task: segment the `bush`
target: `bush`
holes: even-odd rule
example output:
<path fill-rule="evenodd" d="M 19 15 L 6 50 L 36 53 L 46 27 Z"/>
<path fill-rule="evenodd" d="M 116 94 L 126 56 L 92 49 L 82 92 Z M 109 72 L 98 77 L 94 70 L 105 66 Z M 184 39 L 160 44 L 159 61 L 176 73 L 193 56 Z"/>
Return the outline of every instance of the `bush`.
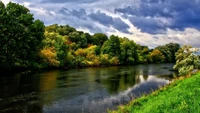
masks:
<path fill-rule="evenodd" d="M 102 54 L 100 57 L 101 64 L 104 65 L 110 65 L 109 59 L 109 55 L 107 54 Z"/>
<path fill-rule="evenodd" d="M 199 56 L 195 55 L 194 52 L 196 51 L 191 51 L 191 48 L 193 47 L 184 45 L 182 48 L 180 48 L 176 54 L 176 63 L 174 67 L 174 69 L 178 71 L 180 75 L 184 75 L 191 74 L 194 70 L 199 69 L 200 69 L 200 64 L 199 60 L 200 62 Z"/>
<path fill-rule="evenodd" d="M 118 57 L 114 57 L 109 60 L 109 61 L 111 65 L 118 65 L 119 63 Z"/>
<path fill-rule="evenodd" d="M 58 67 L 60 63 L 57 58 L 56 52 L 54 48 L 52 47 L 50 48 L 45 48 L 41 50 L 39 56 L 43 59 L 44 63 L 50 66 L 53 66 Z"/>

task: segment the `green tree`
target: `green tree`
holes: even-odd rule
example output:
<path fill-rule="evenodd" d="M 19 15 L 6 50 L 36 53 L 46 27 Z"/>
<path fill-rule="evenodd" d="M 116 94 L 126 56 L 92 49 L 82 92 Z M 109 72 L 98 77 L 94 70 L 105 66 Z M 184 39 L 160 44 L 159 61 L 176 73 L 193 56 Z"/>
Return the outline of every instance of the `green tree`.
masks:
<path fill-rule="evenodd" d="M 30 67 L 34 66 L 36 62 L 38 57 L 37 56 L 38 52 L 41 47 L 41 40 L 43 39 L 44 29 L 44 23 L 38 20 L 34 20 L 33 16 L 27 8 L 18 4 L 10 2 L 5 6 L 0 0 L 0 58 L 1 56 L 0 64 L 0 68 L 7 69 L 11 69 L 17 67 L 17 66 L 22 67 Z"/>
<path fill-rule="evenodd" d="M 138 59 L 138 63 L 148 63 L 149 62 L 148 58 L 149 52 L 149 48 L 147 46 L 143 46 L 137 45 Z"/>
<path fill-rule="evenodd" d="M 170 43 L 165 45 L 169 50 L 171 53 L 171 58 L 172 62 L 174 62 L 175 64 L 176 60 L 176 55 L 175 57 L 176 52 L 180 49 L 180 45 L 176 43 Z"/>
<path fill-rule="evenodd" d="M 162 51 L 162 53 L 165 57 L 165 61 L 163 62 L 175 62 L 175 53 L 179 50 L 180 46 L 179 44 L 175 43 L 171 43 L 161 46 L 156 47 L 155 49 L 158 49 L 161 53 Z"/>
<path fill-rule="evenodd" d="M 80 32 L 76 31 L 77 32 L 73 32 L 69 33 L 69 37 L 70 41 L 75 42 L 78 46 L 79 47 L 83 48 L 87 47 L 87 39 L 86 35 Z"/>
<path fill-rule="evenodd" d="M 164 62 L 165 57 L 164 56 L 159 50 L 155 49 L 151 52 L 150 53 L 150 57 L 153 63 L 160 63 Z"/>
<path fill-rule="evenodd" d="M 54 52 L 56 55 L 56 57 L 60 63 L 59 62 L 59 66 L 63 66 L 65 65 L 68 52 L 68 45 L 66 43 L 67 41 L 65 37 L 60 35 L 57 33 L 53 32 L 49 33 L 50 32 L 45 32 L 45 37 L 43 41 L 42 40 L 43 44 L 44 49 L 45 48 L 50 48 L 48 47 L 53 48 L 51 47 L 55 48 L 55 52 Z"/>
<path fill-rule="evenodd" d="M 157 46 L 159 47 L 154 48 L 160 51 L 165 57 L 164 62 L 172 62 L 172 54 L 173 54 L 175 53 L 171 53 L 170 49 L 166 46 Z"/>
<path fill-rule="evenodd" d="M 185 45 L 179 49 L 176 53 L 176 63 L 174 67 L 175 70 L 179 70 L 178 71 L 180 75 L 184 75 L 191 74 L 193 70 L 198 69 L 200 69 L 200 61 L 199 56 L 198 56 L 194 54 L 197 51 L 192 51 L 192 46 L 186 45 Z"/>
<path fill-rule="evenodd" d="M 86 37 L 87 41 L 88 44 L 92 44 L 93 38 L 92 40 L 92 36 L 88 33 L 84 33 L 85 37 Z"/>
<path fill-rule="evenodd" d="M 45 27 L 45 31 L 50 32 L 60 33 L 58 34 L 62 36 L 67 35 L 65 36 L 70 35 L 68 34 L 76 31 L 76 29 L 68 25 L 62 26 L 61 24 L 60 26 L 57 24 L 52 24 L 54 25 L 47 26 Z"/>
<path fill-rule="evenodd" d="M 135 64 L 138 60 L 137 46 L 135 42 L 133 41 L 128 40 L 130 39 L 124 38 L 123 39 L 120 45 L 121 49 L 120 60 L 122 65 L 123 64 Z"/>
<path fill-rule="evenodd" d="M 98 45 L 102 46 L 107 39 L 108 41 L 108 38 L 105 34 L 101 33 L 96 33 L 92 36 L 93 42 L 94 45 Z"/>
<path fill-rule="evenodd" d="M 120 49 L 120 44 L 119 37 L 117 36 L 111 35 L 110 38 L 107 43 L 108 45 L 107 46 L 109 47 L 105 47 L 109 49 L 106 51 L 106 54 L 108 54 L 113 57 L 114 56 L 115 56 L 119 57 L 120 55 L 121 50 Z"/>

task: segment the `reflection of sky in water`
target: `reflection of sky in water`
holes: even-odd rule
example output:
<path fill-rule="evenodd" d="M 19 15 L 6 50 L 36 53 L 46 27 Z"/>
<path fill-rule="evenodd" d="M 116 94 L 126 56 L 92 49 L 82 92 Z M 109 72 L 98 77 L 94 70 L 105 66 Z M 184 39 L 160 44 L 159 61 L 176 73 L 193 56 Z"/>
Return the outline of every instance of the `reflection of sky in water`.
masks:
<path fill-rule="evenodd" d="M 174 64 L 149 64 L 147 65 L 127 66 L 96 68 L 77 69 L 73 69 L 66 71 L 49 71 L 27 75 L 5 76 L 7 77 L 0 76 L 0 113 L 3 109 L 8 111 L 4 113 L 20 113 L 26 111 L 36 113 L 34 112 L 41 113 L 88 113 L 86 112 L 99 113 L 106 112 L 107 108 L 112 109 L 116 108 L 117 105 L 124 104 L 137 97 L 142 94 L 151 92 L 153 90 L 170 82 L 173 74 L 171 70 Z"/>
<path fill-rule="evenodd" d="M 110 108 L 111 109 L 116 108 L 117 105 L 125 104 L 132 100 L 133 99 L 141 95 L 142 94 L 149 93 L 161 86 L 162 86 L 169 83 L 171 81 L 160 78 L 158 78 L 153 75 L 149 75 L 146 81 L 143 77 L 143 75 L 140 75 L 139 78 L 141 82 L 138 84 L 124 91 L 120 92 L 117 94 L 109 96 L 109 94 L 105 89 L 101 90 L 97 90 L 88 94 L 79 96 L 71 99 L 65 100 L 59 100 L 55 102 L 50 106 L 44 106 L 44 112 L 49 113 L 54 112 L 52 113 L 59 112 L 68 112 L 66 113 L 75 112 L 79 113 L 82 112 L 92 112 L 99 113 L 106 112 L 106 108 Z"/>

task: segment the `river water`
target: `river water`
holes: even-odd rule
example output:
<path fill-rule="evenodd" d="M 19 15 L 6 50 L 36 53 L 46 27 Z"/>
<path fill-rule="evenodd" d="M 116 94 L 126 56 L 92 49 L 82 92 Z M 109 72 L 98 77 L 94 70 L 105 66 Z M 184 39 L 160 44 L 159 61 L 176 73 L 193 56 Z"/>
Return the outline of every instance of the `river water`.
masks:
<path fill-rule="evenodd" d="M 107 112 L 107 109 L 116 109 L 117 106 L 125 104 L 143 94 L 147 94 L 158 88 L 167 84 L 173 79 L 174 73 L 172 72 L 173 64 L 144 64 L 146 65 L 127 66 L 111 67 L 97 68 L 75 69 L 68 70 L 66 71 L 62 70 L 58 70 L 41 72 L 34 72 L 36 73 L 10 75 L 2 74 L 0 77 L 0 113 L 102 113 Z"/>

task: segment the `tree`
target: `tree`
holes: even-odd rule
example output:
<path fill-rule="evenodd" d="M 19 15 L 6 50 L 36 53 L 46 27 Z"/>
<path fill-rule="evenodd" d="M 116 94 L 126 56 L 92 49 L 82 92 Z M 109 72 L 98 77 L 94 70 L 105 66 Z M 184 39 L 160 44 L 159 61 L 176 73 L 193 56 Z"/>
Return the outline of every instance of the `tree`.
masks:
<path fill-rule="evenodd" d="M 92 36 L 93 40 L 93 43 L 94 45 L 98 45 L 102 46 L 107 39 L 108 41 L 108 38 L 105 34 L 101 33 L 96 33 Z"/>
<path fill-rule="evenodd" d="M 156 47 L 155 49 L 158 49 L 161 53 L 162 51 L 162 53 L 165 57 L 165 62 L 175 62 L 175 53 L 179 50 L 180 46 L 179 44 L 175 43 L 171 43 L 161 46 Z"/>
<path fill-rule="evenodd" d="M 86 37 L 87 41 L 88 44 L 92 44 L 93 38 L 92 40 L 92 36 L 88 33 L 84 33 L 85 37 Z"/>
<path fill-rule="evenodd" d="M 130 39 L 124 38 L 123 39 L 120 45 L 121 49 L 120 60 L 122 65 L 123 64 L 135 64 L 138 60 L 137 46 L 135 42 L 133 41 L 128 40 Z"/>
<path fill-rule="evenodd" d="M 159 47 L 154 48 L 160 51 L 165 57 L 164 62 L 172 62 L 172 54 L 173 54 L 175 53 L 171 53 L 170 49 L 166 46 L 157 46 Z"/>
<path fill-rule="evenodd" d="M 159 50 L 155 49 L 151 52 L 150 53 L 150 58 L 151 58 L 153 63 L 162 63 L 164 61 L 165 57 L 164 56 Z"/>
<path fill-rule="evenodd" d="M 60 26 L 57 24 L 52 24 L 54 25 L 47 26 L 45 27 L 45 31 L 50 32 L 60 33 L 58 34 L 62 36 L 69 35 L 69 33 L 77 31 L 76 30 L 76 29 L 68 25 L 62 26 L 61 24 Z"/>
<path fill-rule="evenodd" d="M 200 69 L 200 61 L 199 56 L 194 54 L 196 51 L 192 51 L 192 46 L 186 45 L 184 45 L 184 46 L 180 48 L 176 54 L 176 65 L 175 63 L 174 69 L 178 71 L 180 75 L 184 75 L 191 74 L 193 70 L 198 69 Z"/>
<path fill-rule="evenodd" d="M 111 35 L 109 40 L 105 41 L 105 42 L 102 47 L 102 53 L 104 54 L 108 54 L 112 57 L 116 56 L 119 57 L 120 55 L 121 50 L 120 49 L 120 44 L 119 37 L 117 36 Z"/>
<path fill-rule="evenodd" d="M 40 54 L 39 54 L 42 59 L 43 59 L 45 67 L 53 66 L 54 67 L 58 67 L 60 65 L 60 61 L 58 60 L 56 51 L 54 47 L 50 47 L 46 48 L 43 48 L 40 52 Z"/>
<path fill-rule="evenodd" d="M 176 60 L 175 53 L 180 49 L 180 45 L 176 43 L 170 43 L 165 45 L 169 50 L 171 53 L 171 58 L 172 62 L 176 62 Z"/>
<path fill-rule="evenodd" d="M 148 62 L 149 48 L 147 46 L 143 46 L 137 45 L 138 59 L 138 63 L 148 63 L 149 61 Z"/>
<path fill-rule="evenodd" d="M 43 39 L 44 29 L 44 23 L 39 20 L 34 20 L 33 16 L 30 12 L 29 9 L 25 8 L 25 7 L 15 3 L 8 3 L 7 6 L 3 6 L 5 5 L 0 1 L 0 58 L 1 56 L 0 64 L 0 68 L 7 69 L 11 69 L 17 67 L 15 66 L 25 67 L 29 67 L 34 66 L 37 60 L 37 56 L 38 52 L 41 47 L 41 40 Z"/>
<path fill-rule="evenodd" d="M 44 48 L 40 51 L 42 51 L 46 48 L 54 48 L 54 52 L 58 61 L 59 61 L 59 66 L 64 66 L 67 56 L 68 52 L 68 45 L 66 43 L 67 41 L 65 37 L 60 35 L 57 33 L 53 32 L 49 33 L 50 32 L 45 32 L 45 37 L 42 42 L 43 42 L 43 46 Z M 45 58 L 49 58 L 47 57 L 42 57 Z"/>
<path fill-rule="evenodd" d="M 110 38 L 110 55 L 113 56 L 119 56 L 121 51 L 120 48 L 120 44 L 119 37 L 117 36 L 111 35 Z"/>
<path fill-rule="evenodd" d="M 75 42 L 79 47 L 83 48 L 87 47 L 87 39 L 86 35 L 80 32 L 76 31 L 74 32 L 69 33 L 69 37 L 70 41 Z"/>

